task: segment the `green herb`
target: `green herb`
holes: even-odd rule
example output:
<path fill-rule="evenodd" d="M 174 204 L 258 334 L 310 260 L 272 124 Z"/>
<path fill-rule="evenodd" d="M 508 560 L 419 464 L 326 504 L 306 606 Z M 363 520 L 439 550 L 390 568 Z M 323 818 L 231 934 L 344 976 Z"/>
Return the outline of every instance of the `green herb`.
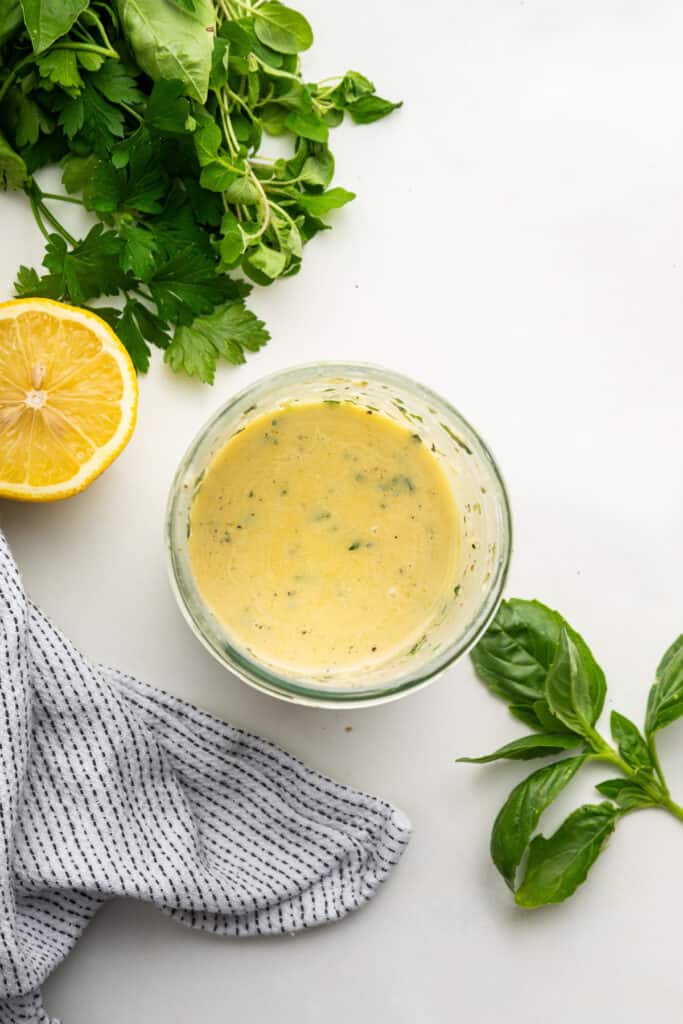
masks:
<path fill-rule="evenodd" d="M 416 641 L 409 651 L 409 655 L 413 655 L 417 653 L 422 647 L 427 639 L 426 633 L 417 641 Z"/>
<path fill-rule="evenodd" d="M 118 333 L 140 372 L 147 370 L 153 346 L 163 350 L 171 369 L 212 382 L 219 359 L 236 364 L 268 341 L 267 329 L 244 305 L 252 286 L 229 275 L 236 270 L 260 286 L 298 273 L 305 244 L 329 226 L 324 218 L 353 199 L 354 193 L 331 185 L 335 168 L 328 135 L 348 114 L 357 123 L 369 123 L 399 106 L 376 96 L 373 83 L 357 72 L 311 84 L 303 79 L 300 54 L 313 44 L 313 32 L 303 15 L 273 0 L 103 0 L 11 0 L 0 6 L 0 188 L 24 189 L 46 244 L 42 271 L 21 266 L 14 286 L 17 296 L 43 296 L 97 309 Z M 99 220 L 83 240 L 72 237 L 54 211 L 57 202 L 81 204 Z M 64 195 L 43 192 L 33 176 L 40 167 L 61 162 Z M 290 158 L 268 159 L 261 155 L 263 133 L 288 137 Z M 100 306 L 104 296 L 117 297 L 112 306 Z"/>
<path fill-rule="evenodd" d="M 384 480 L 379 483 L 379 489 L 384 492 L 389 492 L 397 495 L 414 492 L 416 488 L 414 483 L 410 477 L 404 474 L 399 474 L 392 477 L 388 480 Z"/>
<path fill-rule="evenodd" d="M 649 807 L 662 808 L 683 822 L 683 808 L 672 800 L 657 753 L 654 734 L 683 715 L 683 636 L 679 637 L 661 659 L 648 699 L 644 730 L 614 710 L 610 722 L 613 746 L 595 728 L 604 704 L 606 688 L 604 674 L 586 644 L 561 615 L 537 601 L 511 600 L 503 602 L 490 628 L 471 655 L 476 671 L 490 692 L 507 703 L 511 713 L 534 731 L 483 757 L 458 759 L 481 764 L 501 759 L 522 760 L 554 756 L 573 749 L 578 753 L 537 770 L 513 789 L 495 821 L 491 837 L 491 857 L 521 907 L 530 908 L 566 900 L 584 880 L 618 822 L 629 812 Z M 619 776 L 596 785 L 605 802 L 585 805 L 574 811 L 549 838 L 534 834 L 542 814 L 585 763 L 607 763 Z"/>
<path fill-rule="evenodd" d="M 359 549 L 362 545 L 362 542 L 359 540 L 355 540 L 357 541 L 352 542 L 352 544 L 348 546 L 348 551 L 355 551 Z"/>
<path fill-rule="evenodd" d="M 456 444 L 460 448 L 468 454 L 472 454 L 471 448 L 463 441 L 461 437 L 454 432 L 445 422 L 441 422 L 441 426 Z"/>

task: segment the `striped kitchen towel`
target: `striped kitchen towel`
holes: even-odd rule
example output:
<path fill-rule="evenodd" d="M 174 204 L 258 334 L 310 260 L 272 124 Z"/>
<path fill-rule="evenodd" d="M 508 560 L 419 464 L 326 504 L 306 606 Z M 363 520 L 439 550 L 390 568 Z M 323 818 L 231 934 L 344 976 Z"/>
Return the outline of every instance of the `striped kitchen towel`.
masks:
<path fill-rule="evenodd" d="M 325 778 L 270 743 L 232 727 L 191 706 L 116 671 L 90 664 L 25 596 L 16 566 L 0 531 L 0 1023 L 7 1024 L 49 1024 L 40 996 L 41 983 L 68 953 L 99 907 L 111 897 L 126 896 L 149 901 L 185 925 L 229 936 L 284 933 L 335 920 L 368 901 L 399 859 L 409 837 L 409 822 L 391 805 Z"/>

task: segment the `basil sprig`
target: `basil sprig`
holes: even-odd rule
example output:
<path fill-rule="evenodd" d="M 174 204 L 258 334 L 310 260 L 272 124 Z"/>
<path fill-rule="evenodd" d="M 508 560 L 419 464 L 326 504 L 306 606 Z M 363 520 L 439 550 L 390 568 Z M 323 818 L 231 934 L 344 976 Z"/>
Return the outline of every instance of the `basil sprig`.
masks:
<path fill-rule="evenodd" d="M 521 907 L 532 908 L 564 901 L 581 885 L 620 819 L 632 811 L 650 807 L 661 807 L 683 822 L 683 808 L 672 800 L 657 754 L 654 734 L 683 715 L 683 635 L 664 654 L 649 694 L 643 733 L 626 717 L 613 710 L 610 721 L 613 746 L 595 729 L 605 701 L 605 676 L 587 645 L 559 613 L 536 601 L 513 599 L 502 603 L 495 620 L 471 656 L 478 675 L 491 693 L 507 703 L 511 713 L 534 731 L 483 757 L 458 759 L 463 762 L 484 763 L 502 759 L 519 760 L 554 757 L 569 751 L 573 753 L 535 771 L 513 789 L 494 822 L 490 846 L 492 859 Z M 578 807 L 550 837 L 534 834 L 543 813 L 584 765 L 591 762 L 605 763 L 620 774 L 595 786 L 605 801 Z"/>

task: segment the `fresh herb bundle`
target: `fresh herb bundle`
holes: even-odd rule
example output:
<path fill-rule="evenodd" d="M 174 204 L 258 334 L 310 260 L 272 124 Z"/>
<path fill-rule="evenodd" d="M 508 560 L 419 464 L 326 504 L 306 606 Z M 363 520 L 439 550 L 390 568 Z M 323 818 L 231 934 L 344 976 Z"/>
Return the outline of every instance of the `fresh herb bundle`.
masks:
<path fill-rule="evenodd" d="M 374 85 L 357 71 L 312 85 L 303 81 L 299 54 L 312 46 L 313 33 L 304 16 L 274 0 L 0 0 L 0 186 L 24 189 L 46 244 L 43 273 L 21 266 L 15 285 L 17 296 L 43 296 L 86 306 L 104 296 L 120 296 L 123 308 L 96 307 L 118 333 L 139 372 L 147 371 L 152 345 L 163 349 L 169 366 L 212 383 L 218 358 L 238 363 L 268 340 L 268 331 L 243 302 L 252 286 L 229 273 L 236 269 L 261 286 L 298 273 L 304 244 L 327 227 L 325 215 L 355 198 L 352 192 L 331 185 L 335 162 L 328 145 L 329 131 L 348 115 L 358 124 L 374 122 L 399 106 L 376 95 Z M 56 217 L 52 203 L 59 200 L 82 204 L 100 219 L 84 239 L 73 238 Z M 43 193 L 32 175 L 38 168 L 60 161 L 65 195 Z M 292 139 L 291 158 L 269 160 L 260 154 L 263 132 Z"/>
<path fill-rule="evenodd" d="M 566 900 L 584 880 L 620 819 L 630 812 L 646 808 L 661 808 L 683 821 L 683 808 L 672 800 L 657 754 L 655 733 L 683 715 L 683 635 L 676 640 L 661 659 L 648 699 L 643 733 L 629 720 L 614 710 L 610 719 L 613 747 L 594 728 L 603 708 L 606 689 L 604 674 L 585 642 L 558 613 L 538 602 L 513 599 L 503 603 L 492 625 L 472 654 L 475 670 L 490 692 L 507 703 L 512 714 L 532 729 L 534 733 L 515 740 L 487 756 L 458 760 L 480 764 L 501 759 L 525 760 L 575 752 L 538 770 L 514 788 L 497 817 L 491 835 L 491 857 L 521 907 L 530 908 Z M 542 814 L 586 763 L 604 763 L 620 774 L 596 785 L 605 801 L 578 807 L 550 837 L 533 836 Z M 526 864 L 519 879 L 520 866 L 526 854 Z"/>

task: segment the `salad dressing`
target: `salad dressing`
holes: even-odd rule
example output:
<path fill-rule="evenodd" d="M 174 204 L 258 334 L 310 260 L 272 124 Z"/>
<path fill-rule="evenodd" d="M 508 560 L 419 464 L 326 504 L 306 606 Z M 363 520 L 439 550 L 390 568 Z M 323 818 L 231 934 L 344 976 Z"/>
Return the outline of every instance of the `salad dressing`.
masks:
<path fill-rule="evenodd" d="M 418 435 L 376 412 L 347 403 L 321 401 L 291 406 L 256 418 L 230 438 L 206 470 L 191 507 L 189 548 L 192 571 L 202 597 L 232 641 L 266 663 L 286 670 L 323 672 L 374 665 L 419 642 L 452 595 L 457 579 L 459 535 L 458 514 L 449 484 L 437 460 Z"/>

